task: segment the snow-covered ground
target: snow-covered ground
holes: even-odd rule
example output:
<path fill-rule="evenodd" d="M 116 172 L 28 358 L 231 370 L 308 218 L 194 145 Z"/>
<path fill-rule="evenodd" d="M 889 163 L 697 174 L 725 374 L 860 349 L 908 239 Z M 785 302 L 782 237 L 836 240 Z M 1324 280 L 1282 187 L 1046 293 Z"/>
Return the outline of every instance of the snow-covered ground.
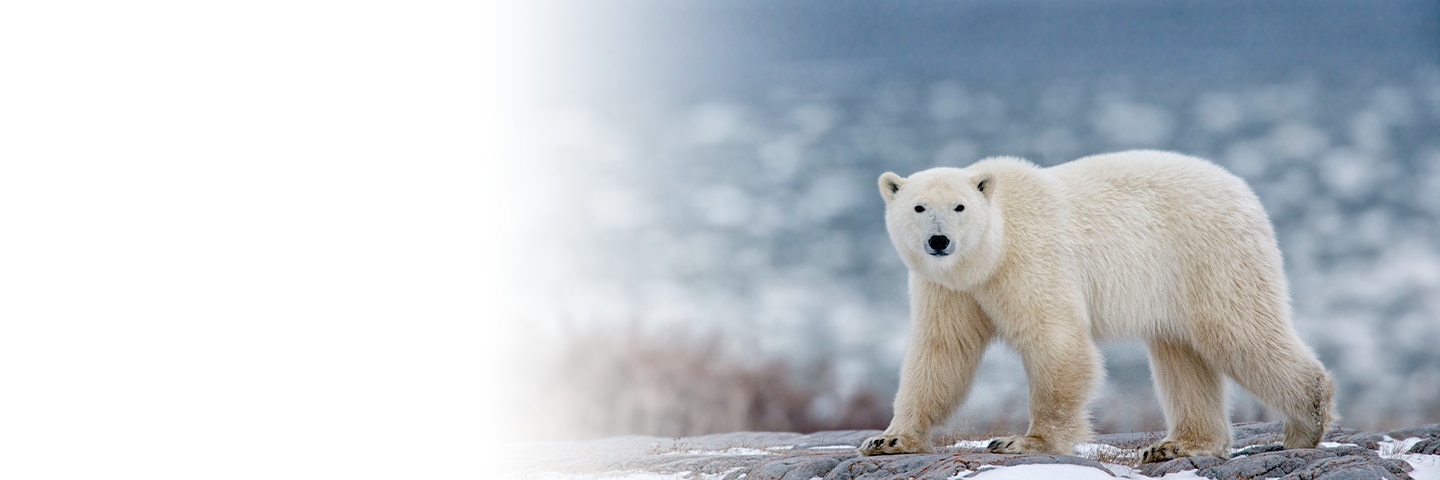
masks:
<path fill-rule="evenodd" d="M 1424 439 L 1412 437 L 1400 440 L 1391 439 L 1387 436 L 1387 441 L 1381 442 L 1378 451 L 1382 457 L 1402 460 L 1410 464 L 1415 469 L 1408 474 L 1415 480 L 1440 480 L 1440 455 L 1431 455 L 1404 453 Z"/>
<path fill-rule="evenodd" d="M 678 479 L 731 480 L 759 475 L 770 477 L 812 475 L 817 478 L 888 475 L 900 478 L 946 479 L 969 478 L 1009 479 L 1032 478 L 1106 478 L 1111 477 L 1189 479 L 1204 476 L 1222 479 L 1282 476 L 1297 472 L 1312 475 L 1373 472 L 1378 469 L 1394 472 L 1394 459 L 1410 465 L 1410 477 L 1420 480 L 1440 478 L 1440 455 L 1407 453 L 1423 441 L 1440 436 L 1440 424 L 1391 431 L 1407 437 L 1399 440 L 1386 433 L 1370 433 L 1344 429 L 1332 430 L 1318 450 L 1280 450 L 1272 441 L 1281 435 L 1280 422 L 1238 424 L 1234 427 L 1237 444 L 1230 459 L 1200 458 L 1141 465 L 1139 447 L 1158 437 L 1152 432 L 1100 435 L 1094 443 L 1077 444 L 1074 456 L 1025 456 L 988 454 L 984 448 L 990 440 L 960 440 L 938 447 L 934 454 L 859 457 L 853 448 L 876 430 L 818 432 L 808 435 L 780 433 L 746 432 L 680 438 L 628 437 L 575 444 L 555 444 L 549 467 L 532 468 L 526 478 L 549 480 L 630 479 Z"/>

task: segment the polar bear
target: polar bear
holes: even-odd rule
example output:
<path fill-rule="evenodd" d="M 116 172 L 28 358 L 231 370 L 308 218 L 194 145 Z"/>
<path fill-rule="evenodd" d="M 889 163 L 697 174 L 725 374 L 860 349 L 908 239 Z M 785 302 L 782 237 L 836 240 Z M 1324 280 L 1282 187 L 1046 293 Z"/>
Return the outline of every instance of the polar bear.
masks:
<path fill-rule="evenodd" d="M 1030 425 L 1027 434 L 992 440 L 990 452 L 1068 454 L 1092 433 L 1085 406 L 1104 375 L 1096 340 L 1145 339 L 1169 434 L 1142 454 L 1147 463 L 1189 456 L 1227 457 L 1231 439 L 1222 374 L 1286 415 L 1284 448 L 1314 448 L 1334 417 L 1332 379 L 1312 350 L 1301 341 L 1291 323 L 1287 284 L 1272 226 L 1256 195 L 1242 180 L 1208 161 L 1169 152 L 1131 151 L 1086 157 L 1046 169 L 1012 157 L 985 159 L 965 168 L 932 168 L 904 178 L 888 171 L 879 177 L 888 234 L 908 269 L 912 333 L 889 428 L 858 447 L 863 455 L 931 452 L 930 433 L 962 403 L 986 346 L 997 337 L 1020 354 L 1029 382 Z"/>

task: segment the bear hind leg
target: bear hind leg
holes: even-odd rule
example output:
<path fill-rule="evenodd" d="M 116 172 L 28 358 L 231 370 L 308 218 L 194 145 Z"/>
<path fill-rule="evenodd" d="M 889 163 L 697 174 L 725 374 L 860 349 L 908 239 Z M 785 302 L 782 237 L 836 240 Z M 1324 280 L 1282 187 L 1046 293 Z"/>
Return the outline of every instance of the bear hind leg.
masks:
<path fill-rule="evenodd" d="M 1162 340 L 1154 340 L 1149 343 L 1149 352 L 1156 389 L 1162 403 L 1169 432 L 1165 439 L 1143 452 L 1142 461 L 1146 463 L 1163 461 L 1190 456 L 1210 456 L 1227 458 L 1231 440 L 1231 434 L 1226 411 L 1223 377 L 1188 345 Z"/>
<path fill-rule="evenodd" d="M 1305 448 L 1316 448 L 1323 438 L 1330 424 L 1335 420 L 1333 410 L 1334 385 L 1331 377 L 1312 356 L 1313 365 L 1298 371 L 1292 381 L 1296 390 L 1287 395 L 1276 395 L 1285 404 L 1281 409 L 1286 416 L 1284 445 L 1286 449 Z"/>
<path fill-rule="evenodd" d="M 1285 449 L 1316 448 L 1334 418 L 1334 386 L 1330 375 L 1315 356 L 1293 332 L 1285 332 L 1277 341 L 1261 343 L 1239 342 L 1221 357 L 1224 371 L 1241 386 L 1271 407 L 1279 410 L 1286 416 L 1284 445 Z"/>
<path fill-rule="evenodd" d="M 1329 425 L 1334 421 L 1333 406 L 1334 386 L 1330 375 L 1322 369 L 1316 369 L 1319 371 L 1310 372 L 1303 387 L 1308 394 L 1290 409 L 1286 412 L 1287 418 L 1284 428 L 1286 449 L 1303 448 L 1316 448 L 1323 438 Z"/>

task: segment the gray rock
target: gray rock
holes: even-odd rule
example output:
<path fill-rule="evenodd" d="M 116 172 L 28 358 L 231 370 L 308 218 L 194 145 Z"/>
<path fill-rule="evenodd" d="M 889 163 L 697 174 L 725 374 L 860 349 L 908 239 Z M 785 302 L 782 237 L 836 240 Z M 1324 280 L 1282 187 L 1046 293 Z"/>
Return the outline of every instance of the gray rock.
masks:
<path fill-rule="evenodd" d="M 1336 436 L 1332 437 L 1327 435 L 1326 440 L 1341 443 L 1349 443 L 1357 445 L 1367 449 L 1374 450 L 1379 449 L 1379 442 L 1385 441 L 1384 435 L 1375 433 L 1361 433 Z"/>
<path fill-rule="evenodd" d="M 1234 440 L 1233 445 L 1238 448 L 1261 444 L 1278 443 L 1283 443 L 1283 422 L 1276 421 L 1274 422 L 1251 422 L 1235 424 L 1232 429 Z"/>
<path fill-rule="evenodd" d="M 1429 438 L 1419 442 L 1410 448 L 1407 453 L 1417 454 L 1440 455 L 1440 438 Z"/>
<path fill-rule="evenodd" d="M 1357 434 L 1358 433 L 1365 433 L 1358 430 L 1350 428 L 1332 424 L 1327 430 L 1324 440 L 1327 441 L 1332 441 L 1333 437 Z"/>
<path fill-rule="evenodd" d="M 1359 446 L 1346 445 L 1341 446 L 1317 449 L 1326 452 L 1334 453 L 1337 456 L 1361 456 L 1373 458 L 1379 458 L 1379 453 Z"/>
<path fill-rule="evenodd" d="M 946 470 L 948 462 L 942 462 L 950 455 L 936 454 L 913 454 L 911 455 L 896 455 L 852 458 L 839 464 L 826 476 L 826 480 L 857 480 L 903 478 L 928 479 L 946 479 L 954 475 L 957 470 Z M 934 475 L 921 476 L 928 471 Z"/>
<path fill-rule="evenodd" d="M 1273 453 L 1265 453 L 1233 460 L 1220 465 L 1200 469 L 1196 474 L 1207 478 L 1228 480 L 1233 479 L 1241 479 L 1246 480 L 1273 477 L 1279 477 L 1304 467 L 1312 460 L 1287 456 L 1278 456 Z"/>
<path fill-rule="evenodd" d="M 1308 467 L 1322 460 L 1333 458 L 1357 458 L 1357 461 L 1383 463 L 1376 452 L 1353 446 L 1343 446 L 1333 448 L 1284 450 L 1260 453 L 1233 459 L 1220 465 L 1200 469 L 1196 474 L 1209 478 L 1220 480 L 1247 480 L 1265 478 L 1283 477 L 1294 472 L 1306 471 L 1308 475 L 1326 475 L 1331 471 L 1307 470 Z M 1334 466 L 1335 472 L 1344 469 L 1352 469 L 1352 462 L 1343 462 L 1343 464 Z M 1313 476 L 1307 478 L 1321 478 Z"/>
<path fill-rule="evenodd" d="M 1440 438 L 1440 423 L 1397 429 L 1384 433 L 1395 439 L 1400 440 L 1408 438 Z"/>
<path fill-rule="evenodd" d="M 1249 447 L 1258 445 L 1281 444 L 1284 439 L 1283 422 L 1279 421 L 1271 422 L 1251 422 L 1235 424 L 1232 428 L 1234 439 L 1233 445 L 1238 448 Z M 1353 429 L 1337 426 L 1330 426 L 1323 440 L 1328 442 L 1349 443 L 1372 449 L 1378 448 L 1378 442 L 1385 440 L 1383 434 L 1363 432 Z"/>
<path fill-rule="evenodd" d="M 1349 443 L 1357 445 L 1373 450 L 1379 448 L 1379 442 L 1384 441 L 1384 435 L 1379 433 L 1363 432 L 1354 429 L 1331 425 L 1322 441 L 1342 443 Z"/>
<path fill-rule="evenodd" d="M 1226 462 L 1225 460 L 1217 457 L 1186 457 L 1163 462 L 1142 464 L 1139 470 L 1145 475 L 1151 477 L 1160 477 L 1167 474 L 1190 470 L 1204 469 L 1220 465 Z"/>
<path fill-rule="evenodd" d="M 1408 472 L 1414 469 L 1404 461 L 1367 456 L 1351 455 L 1318 460 L 1288 474 L 1283 479 L 1288 480 L 1369 480 L 1375 479 L 1410 480 Z"/>
<path fill-rule="evenodd" d="M 761 480 L 809 480 L 813 478 L 826 476 L 842 462 L 845 456 L 841 455 L 804 455 L 802 456 L 787 457 L 765 463 L 751 470 L 745 478 L 751 478 Z"/>
<path fill-rule="evenodd" d="M 517 453 L 516 461 L 525 471 L 588 473 L 640 471 L 720 479 L 810 480 L 817 477 L 838 480 L 887 479 L 891 478 L 948 479 L 960 472 L 978 472 L 1001 467 L 1034 464 L 1066 464 L 1093 468 L 1115 475 L 1099 461 L 1073 456 L 1045 455 L 1002 455 L 957 448 L 942 448 L 931 454 L 861 457 L 853 449 L 865 439 L 880 433 L 876 430 L 845 430 L 804 434 L 776 432 L 741 432 L 680 438 L 632 436 L 577 442 L 532 444 Z M 1337 427 L 1327 433 L 1326 441 L 1355 444 L 1330 448 L 1283 450 L 1279 443 L 1283 436 L 1282 422 L 1260 422 L 1234 425 L 1235 445 L 1243 448 L 1228 460 L 1209 457 L 1194 457 L 1138 466 L 1138 472 L 1152 478 L 1193 469 L 1200 476 L 1220 480 L 1257 480 L 1265 477 L 1301 480 L 1408 479 L 1411 466 L 1403 460 L 1381 458 L 1375 450 L 1386 434 L 1398 439 L 1416 437 L 1423 438 L 1408 453 L 1440 455 L 1440 424 L 1375 433 Z M 1134 452 L 1161 440 L 1163 431 L 1098 435 L 1093 441 Z"/>
<path fill-rule="evenodd" d="M 980 471 L 985 468 L 1036 464 L 1067 464 L 1095 468 L 1114 476 L 1113 472 L 1097 461 L 1073 456 L 1049 455 L 1012 455 L 981 453 L 962 453 L 958 454 L 936 454 L 859 457 L 843 462 L 832 471 L 826 480 L 852 480 L 910 478 L 919 480 L 951 478 L 961 471 Z"/>
<path fill-rule="evenodd" d="M 1063 464 L 1083 466 L 1095 468 L 1114 476 L 1115 474 L 1098 461 L 1081 457 L 1065 455 L 994 455 L 998 457 L 1011 457 L 1000 462 L 998 466 L 1010 466 L 1034 464 Z"/>

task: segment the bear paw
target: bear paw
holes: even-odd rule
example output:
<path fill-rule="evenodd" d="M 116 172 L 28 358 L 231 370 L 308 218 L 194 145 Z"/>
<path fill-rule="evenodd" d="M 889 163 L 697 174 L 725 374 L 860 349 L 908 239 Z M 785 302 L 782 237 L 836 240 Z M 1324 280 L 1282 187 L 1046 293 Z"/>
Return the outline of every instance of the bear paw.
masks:
<path fill-rule="evenodd" d="M 1051 453 L 1054 449 L 1050 447 L 1037 437 L 1016 435 L 1017 436 L 1002 437 L 994 439 L 987 445 L 987 450 L 992 453 L 1013 454 Z"/>
<path fill-rule="evenodd" d="M 1198 447 L 1189 446 L 1173 440 L 1165 440 L 1146 449 L 1142 455 L 1142 463 L 1157 463 L 1187 457 L 1205 457 L 1203 456 L 1226 458 L 1225 454 L 1215 450 L 1209 450 Z"/>
<path fill-rule="evenodd" d="M 918 437 L 907 435 L 885 434 L 866 439 L 857 449 L 858 453 L 864 456 L 894 454 L 919 453 L 931 453 L 932 449 L 928 441 L 921 441 Z"/>

